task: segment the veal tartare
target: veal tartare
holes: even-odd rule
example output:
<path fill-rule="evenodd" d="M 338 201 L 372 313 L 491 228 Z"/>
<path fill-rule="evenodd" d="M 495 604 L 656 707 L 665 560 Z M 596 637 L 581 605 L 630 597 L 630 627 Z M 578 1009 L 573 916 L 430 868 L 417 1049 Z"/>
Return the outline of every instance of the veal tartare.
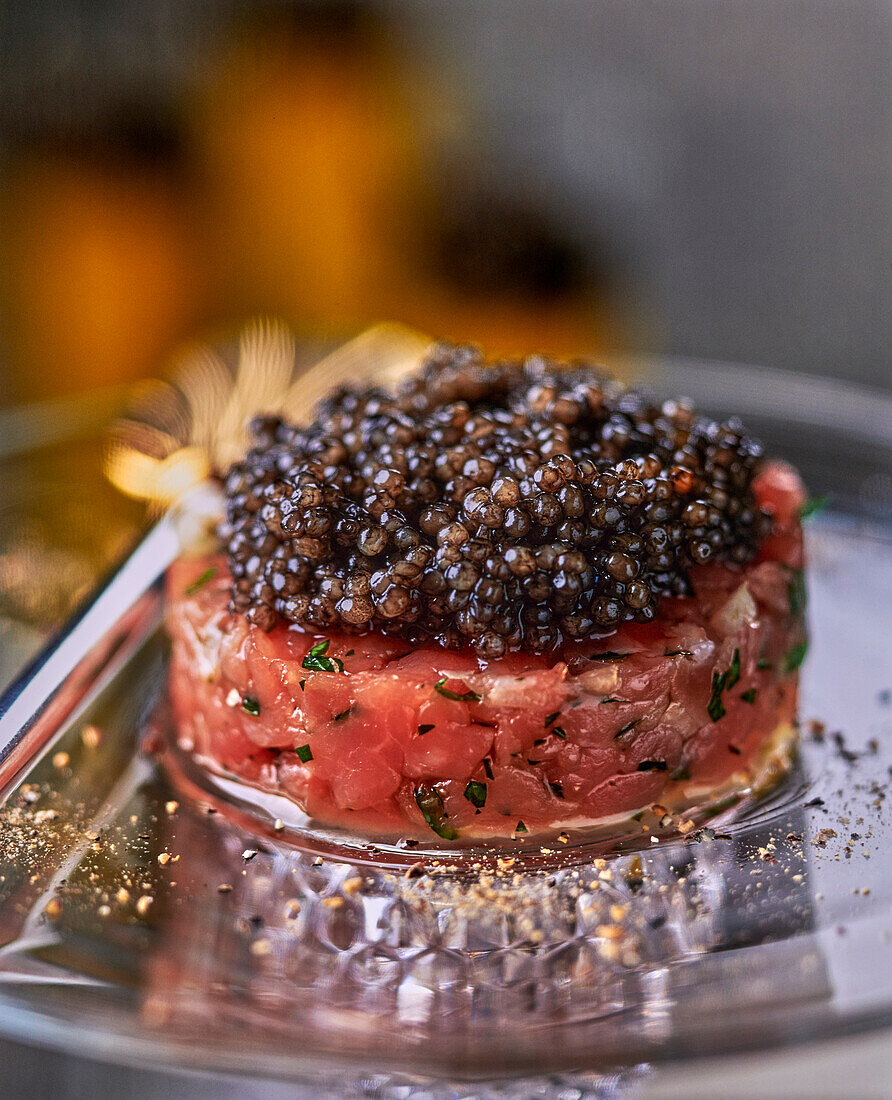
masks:
<path fill-rule="evenodd" d="M 475 349 L 440 345 L 397 390 L 343 389 L 327 398 L 308 427 L 266 416 L 255 424 L 255 447 L 228 474 L 220 553 L 179 561 L 169 574 L 170 692 L 178 743 L 201 763 L 291 799 L 315 820 L 381 835 L 435 835 L 449 841 L 483 835 L 515 835 L 598 822 L 751 776 L 770 745 L 787 736 L 795 723 L 798 671 L 805 649 L 800 480 L 790 467 L 766 459 L 738 422 L 702 418 L 684 401 L 657 402 L 582 365 L 558 365 L 537 357 L 521 362 L 486 362 Z"/>

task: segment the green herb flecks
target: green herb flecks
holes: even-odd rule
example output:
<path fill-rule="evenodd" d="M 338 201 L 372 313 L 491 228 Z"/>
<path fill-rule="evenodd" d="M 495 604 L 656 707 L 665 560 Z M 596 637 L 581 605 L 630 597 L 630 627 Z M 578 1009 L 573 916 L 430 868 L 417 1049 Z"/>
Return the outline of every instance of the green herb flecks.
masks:
<path fill-rule="evenodd" d="M 668 767 L 667 762 L 663 760 L 645 760 L 638 763 L 637 770 L 641 772 L 662 771 L 666 771 Z"/>
<path fill-rule="evenodd" d="M 453 691 L 445 687 L 448 678 L 443 676 L 434 686 L 436 691 L 447 699 L 464 702 L 479 702 L 483 696 L 471 690 L 461 693 Z"/>
<path fill-rule="evenodd" d="M 312 647 L 303 659 L 302 666 L 307 671 L 343 672 L 344 667 L 340 659 L 327 656 L 330 645 L 330 639 L 324 639 Z"/>
<path fill-rule="evenodd" d="M 244 696 L 242 700 L 242 709 L 247 713 L 255 717 L 259 716 L 261 711 L 260 702 L 255 697 L 249 696 Z"/>
<path fill-rule="evenodd" d="M 612 696 L 603 698 L 600 701 L 601 704 L 623 704 L 630 703 L 630 700 L 619 697 Z"/>
<path fill-rule="evenodd" d="M 216 567 L 210 567 L 202 573 L 191 583 L 185 588 L 185 596 L 193 596 L 211 580 L 216 576 L 217 572 Z"/>
<path fill-rule="evenodd" d="M 316 658 L 326 655 L 330 647 L 330 639 L 326 638 L 313 645 L 308 652 L 307 657 Z"/>
<path fill-rule="evenodd" d="M 309 745 L 307 744 L 296 748 L 295 752 L 301 762 L 306 763 L 313 759 L 313 755 Z"/>
<path fill-rule="evenodd" d="M 727 678 L 725 684 L 726 689 L 730 689 L 737 684 L 740 678 L 741 668 L 740 652 L 739 649 L 735 649 L 732 657 L 732 661 L 727 673 Z"/>
<path fill-rule="evenodd" d="M 755 703 L 757 697 L 757 693 L 756 689 L 752 688 L 741 693 L 740 697 L 742 701 L 751 705 Z"/>
<path fill-rule="evenodd" d="M 758 670 L 771 670 L 773 667 L 773 663 L 766 658 L 759 658 L 756 666 Z"/>
<path fill-rule="evenodd" d="M 807 520 L 823 511 L 827 506 L 829 502 L 829 498 L 827 494 L 820 495 L 808 498 L 801 507 L 799 511 L 799 517 L 801 521 Z"/>
<path fill-rule="evenodd" d="M 428 785 L 423 784 L 415 788 L 414 793 L 415 801 L 425 820 L 434 833 L 446 840 L 455 840 L 458 836 L 458 831 L 446 824 L 447 817 L 442 796 L 435 788 Z"/>
<path fill-rule="evenodd" d="M 560 715 L 560 711 L 556 711 L 546 716 L 544 720 L 544 725 L 546 729 L 553 724 Z"/>
<path fill-rule="evenodd" d="M 783 662 L 783 672 L 790 673 L 798 669 L 803 662 L 808 651 L 808 641 L 802 641 L 793 646 L 784 657 Z"/>
<path fill-rule="evenodd" d="M 487 787 L 485 783 L 475 780 L 470 780 L 464 791 L 464 797 L 474 806 L 479 809 L 485 807 L 487 792 Z"/>
<path fill-rule="evenodd" d="M 518 821 L 518 822 L 515 828 L 515 833 L 525 833 L 529 831 L 523 821 Z"/>
<path fill-rule="evenodd" d="M 554 726 L 549 732 L 555 736 L 562 740 L 566 740 L 567 736 L 566 731 L 562 727 L 558 727 Z"/>
<path fill-rule="evenodd" d="M 711 695 L 707 706 L 707 710 L 712 721 L 717 722 L 727 713 L 722 698 L 722 693 L 736 684 L 740 678 L 741 666 L 739 649 L 735 649 L 730 667 L 723 674 L 713 673 L 711 688 Z"/>
<path fill-rule="evenodd" d="M 788 595 L 791 613 L 797 618 L 801 618 L 804 614 L 807 603 L 807 593 L 804 572 L 801 568 L 792 571 L 788 584 Z"/>
<path fill-rule="evenodd" d="M 717 672 L 713 672 L 711 694 L 707 707 L 707 710 L 712 721 L 717 722 L 727 713 L 721 698 L 722 692 L 724 688 L 727 674 L 725 673 L 720 676 Z"/>

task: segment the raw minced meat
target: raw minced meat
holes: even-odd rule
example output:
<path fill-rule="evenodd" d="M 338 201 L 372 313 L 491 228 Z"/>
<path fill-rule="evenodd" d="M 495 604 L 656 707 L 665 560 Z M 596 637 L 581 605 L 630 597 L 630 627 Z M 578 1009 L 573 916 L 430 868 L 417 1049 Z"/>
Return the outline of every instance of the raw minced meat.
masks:
<path fill-rule="evenodd" d="M 627 623 L 610 634 L 565 644 L 556 654 L 511 653 L 489 661 L 473 653 L 371 632 L 314 634 L 283 622 L 267 632 L 227 609 L 230 581 L 224 556 L 181 561 L 170 570 L 168 627 L 173 641 L 170 692 L 179 743 L 207 763 L 292 799 L 316 820 L 389 835 L 434 832 L 446 838 L 542 829 L 603 819 L 661 801 L 673 783 L 698 788 L 719 786 L 754 763 L 774 731 L 795 721 L 797 670 L 805 650 L 801 532 L 798 516 L 804 493 L 794 470 L 771 462 L 757 476 L 753 487 L 760 505 L 772 515 L 775 528 L 752 563 L 695 565 L 690 572 L 693 596 L 664 598 L 657 618 L 651 623 Z"/>

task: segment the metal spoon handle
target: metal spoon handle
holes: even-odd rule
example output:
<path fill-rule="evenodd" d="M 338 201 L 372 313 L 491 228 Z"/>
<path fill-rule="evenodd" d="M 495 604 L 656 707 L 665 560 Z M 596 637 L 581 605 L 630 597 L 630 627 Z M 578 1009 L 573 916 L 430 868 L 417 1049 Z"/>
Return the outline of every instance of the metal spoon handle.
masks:
<path fill-rule="evenodd" d="M 147 598 L 174 559 L 196 538 L 218 498 L 212 487 L 204 485 L 192 490 L 182 502 L 163 516 L 54 637 L 44 647 L 0 697 L 0 797 L 8 789 L 33 757 L 94 686 L 96 675 L 115 651 L 126 647 L 134 632 L 143 637 L 147 617 L 157 619 L 161 600 Z"/>

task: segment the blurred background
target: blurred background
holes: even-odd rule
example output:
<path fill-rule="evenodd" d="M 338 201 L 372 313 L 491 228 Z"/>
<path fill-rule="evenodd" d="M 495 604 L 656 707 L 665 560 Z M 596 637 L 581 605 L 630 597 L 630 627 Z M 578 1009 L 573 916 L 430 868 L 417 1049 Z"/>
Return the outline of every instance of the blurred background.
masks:
<path fill-rule="evenodd" d="M 215 0 L 36 0 L 0 5 L 0 401 L 6 405 L 108 386 L 159 372 L 184 338 L 223 336 L 256 312 L 281 315 L 306 337 L 335 337 L 382 318 L 404 321 L 439 336 L 476 339 L 494 352 L 535 349 L 557 352 L 640 350 L 749 361 L 888 385 L 892 318 L 889 266 L 892 255 L 892 10 L 885 0 L 742 0 L 738 2 L 623 0 L 374 0 L 267 3 Z"/>

